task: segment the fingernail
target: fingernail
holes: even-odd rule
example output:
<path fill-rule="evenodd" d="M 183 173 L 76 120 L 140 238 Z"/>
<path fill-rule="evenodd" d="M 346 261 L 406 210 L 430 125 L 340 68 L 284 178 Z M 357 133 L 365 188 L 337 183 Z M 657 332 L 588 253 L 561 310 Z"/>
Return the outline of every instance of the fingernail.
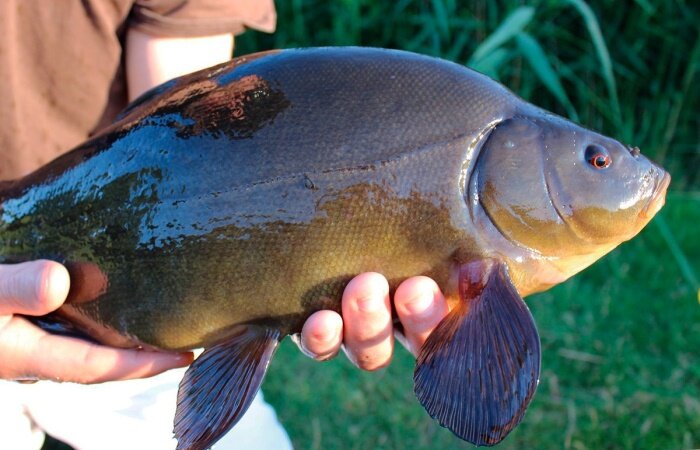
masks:
<path fill-rule="evenodd" d="M 66 270 L 63 266 L 53 263 L 45 267 L 43 271 L 39 271 L 27 272 L 33 284 L 34 292 L 30 295 L 42 309 L 46 309 L 45 313 L 55 309 L 61 305 L 67 296 L 69 288 L 69 279 Z M 42 267 L 34 265 L 33 267 Z"/>
<path fill-rule="evenodd" d="M 425 292 L 420 294 L 405 302 L 404 305 L 406 309 L 410 313 L 416 315 L 425 314 L 433 303 L 433 297 L 432 293 Z"/>
<path fill-rule="evenodd" d="M 52 265 L 48 275 L 48 283 L 47 292 L 51 297 L 53 299 L 60 300 L 61 303 L 67 297 L 69 289 L 69 277 L 65 268 L 60 265 Z"/>
<path fill-rule="evenodd" d="M 329 333 L 327 329 L 323 329 L 313 333 L 312 334 L 313 339 L 319 342 L 324 343 L 330 342 L 338 336 L 338 330 L 334 330 Z"/>
<path fill-rule="evenodd" d="M 312 358 L 316 358 L 317 355 L 309 350 L 306 346 L 303 339 L 301 337 L 301 333 L 295 333 L 291 335 L 290 336 L 291 340 L 296 344 L 302 353 L 308 357 Z"/>
<path fill-rule="evenodd" d="M 383 300 L 377 297 L 371 296 L 356 299 L 357 306 L 359 311 L 363 312 L 368 313 L 374 312 L 380 309 L 383 305 Z"/>
<path fill-rule="evenodd" d="M 176 361 L 184 365 L 190 364 L 194 361 L 194 356 L 192 352 L 187 352 L 183 353 L 179 353 L 174 355 L 175 362 Z"/>
<path fill-rule="evenodd" d="M 338 352 L 334 351 L 325 355 L 320 355 L 316 357 L 315 358 L 316 361 L 321 362 L 325 362 L 334 359 Z"/>

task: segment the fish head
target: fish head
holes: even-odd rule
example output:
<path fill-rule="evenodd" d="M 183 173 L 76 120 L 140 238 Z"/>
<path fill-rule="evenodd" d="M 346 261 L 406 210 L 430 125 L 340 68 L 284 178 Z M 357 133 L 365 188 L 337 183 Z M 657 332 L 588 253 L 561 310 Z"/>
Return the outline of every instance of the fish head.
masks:
<path fill-rule="evenodd" d="M 637 234 L 663 206 L 666 191 L 671 178 L 665 170 L 642 155 L 640 151 L 554 115 L 542 113 L 532 115 L 515 116 L 496 125 L 486 138 L 479 152 L 472 180 L 478 203 L 498 233 L 512 243 L 548 258 L 571 261 L 570 267 L 558 264 L 566 279 L 621 243 Z"/>

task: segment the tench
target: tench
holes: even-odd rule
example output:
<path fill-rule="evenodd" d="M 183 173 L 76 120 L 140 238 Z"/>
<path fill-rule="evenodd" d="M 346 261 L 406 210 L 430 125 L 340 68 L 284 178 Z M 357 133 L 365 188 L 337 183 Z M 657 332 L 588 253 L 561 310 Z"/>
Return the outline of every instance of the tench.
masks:
<path fill-rule="evenodd" d="M 207 449 L 242 416 L 262 382 L 267 366 L 282 337 L 299 332 L 307 316 L 325 307 L 340 310 L 341 293 L 351 277 L 368 270 L 386 275 L 392 289 L 409 276 L 431 276 L 445 292 L 452 309 L 421 348 L 414 375 L 415 393 L 429 414 L 460 437 L 480 446 L 498 443 L 519 423 L 535 391 L 540 373 L 540 345 L 537 330 L 522 297 L 562 282 L 640 231 L 662 206 L 670 176 L 632 148 L 531 105 L 487 77 L 454 63 L 406 52 L 364 48 L 316 48 L 265 52 L 248 56 L 164 84 L 138 98 L 107 130 L 24 178 L 0 186 L 0 262 L 16 262 L 46 257 L 66 264 L 71 275 L 71 291 L 59 315 L 82 332 L 108 345 L 176 350 L 205 349 L 188 370 L 180 386 L 175 429 L 179 449 Z"/>

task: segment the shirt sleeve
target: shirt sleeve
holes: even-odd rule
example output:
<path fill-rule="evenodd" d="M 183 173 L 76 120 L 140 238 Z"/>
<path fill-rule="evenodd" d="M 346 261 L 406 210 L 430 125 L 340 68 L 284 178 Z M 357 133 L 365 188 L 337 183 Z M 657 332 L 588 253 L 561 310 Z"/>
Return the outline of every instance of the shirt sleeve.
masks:
<path fill-rule="evenodd" d="M 276 22 L 276 13 L 273 0 L 136 0 L 129 17 L 129 26 L 140 31 L 158 36 L 187 37 L 229 33 L 239 34 L 250 28 L 270 33 L 275 30 Z"/>

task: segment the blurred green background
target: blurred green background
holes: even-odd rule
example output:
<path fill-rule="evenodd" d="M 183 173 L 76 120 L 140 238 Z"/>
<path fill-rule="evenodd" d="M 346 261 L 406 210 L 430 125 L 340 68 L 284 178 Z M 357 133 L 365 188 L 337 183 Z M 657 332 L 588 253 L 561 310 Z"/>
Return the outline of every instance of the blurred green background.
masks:
<path fill-rule="evenodd" d="M 494 1 L 408 0 L 384 2 L 365 0 L 324 1 L 278 0 L 278 30 L 273 36 L 250 32 L 236 39 L 236 55 L 267 49 L 329 45 L 357 45 L 396 48 L 443 57 L 477 69 L 497 79 L 529 101 L 642 149 L 643 153 L 664 165 L 674 177 L 665 209 L 640 235 L 567 283 L 527 299 L 543 339 L 543 370 L 539 390 L 521 425 L 500 446 L 507 448 L 691 448 L 700 447 L 700 307 L 698 296 L 700 265 L 700 77 L 700 1 L 595 1 Z M 321 364 L 306 359 L 287 341 L 273 362 L 263 389 L 299 449 L 445 449 L 470 447 L 431 420 L 412 394 L 413 358 L 400 347 L 390 367 L 377 373 L 361 373 L 343 357 Z"/>

